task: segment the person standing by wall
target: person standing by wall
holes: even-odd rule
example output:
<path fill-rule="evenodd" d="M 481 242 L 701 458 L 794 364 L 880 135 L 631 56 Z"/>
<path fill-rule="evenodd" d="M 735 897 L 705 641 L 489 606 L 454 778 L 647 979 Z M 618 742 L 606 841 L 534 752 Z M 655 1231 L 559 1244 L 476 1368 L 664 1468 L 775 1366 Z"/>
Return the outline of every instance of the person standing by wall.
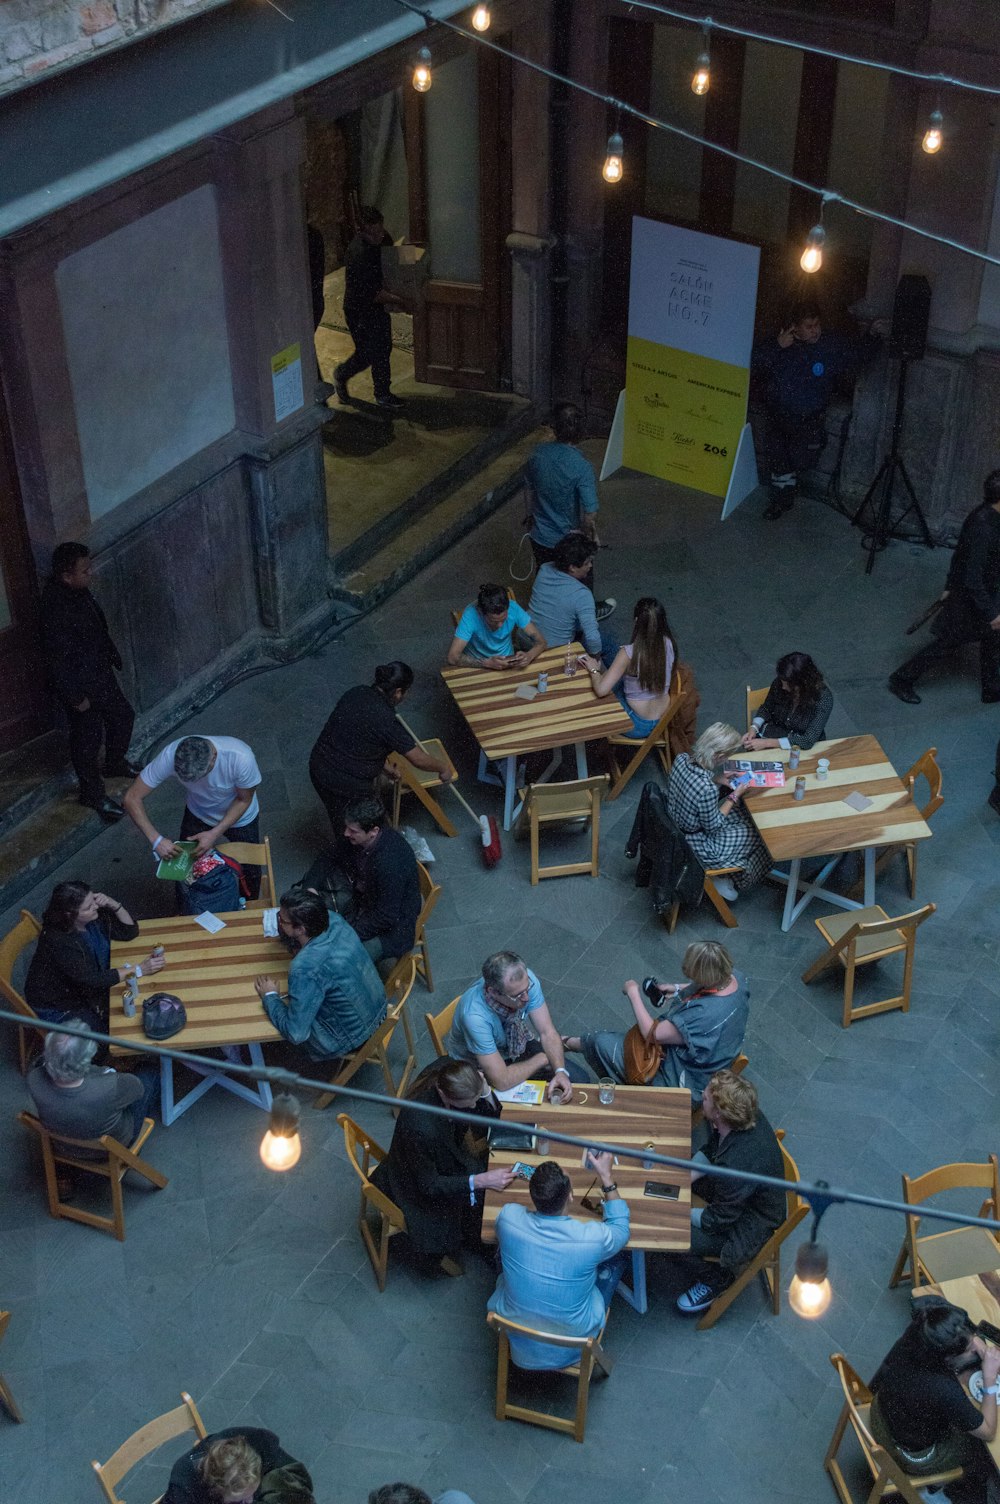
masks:
<path fill-rule="evenodd" d="M 359 230 L 347 247 L 345 258 L 344 315 L 356 348 L 353 354 L 334 369 L 333 376 L 337 397 L 342 404 L 350 401 L 347 383 L 354 376 L 371 367 L 376 405 L 385 409 L 398 410 L 404 406 L 403 401 L 392 393 L 390 364 L 392 335 L 389 307 L 401 305 L 399 299 L 383 288 L 381 247 L 393 245 L 391 237 L 385 229 L 381 211 L 374 206 L 362 206 L 359 211 Z"/>

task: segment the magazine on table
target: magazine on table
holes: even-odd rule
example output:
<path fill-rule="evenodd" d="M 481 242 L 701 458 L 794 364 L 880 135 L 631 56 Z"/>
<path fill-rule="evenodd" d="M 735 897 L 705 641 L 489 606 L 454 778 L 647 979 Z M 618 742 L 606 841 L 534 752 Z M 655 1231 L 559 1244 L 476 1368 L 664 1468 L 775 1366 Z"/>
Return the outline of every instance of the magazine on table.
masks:
<path fill-rule="evenodd" d="M 543 1102 L 548 1083 L 541 1080 L 528 1079 L 509 1089 L 498 1091 L 494 1094 L 502 1101 L 538 1105 Z"/>
<path fill-rule="evenodd" d="M 785 766 L 782 762 L 757 759 L 729 759 L 723 763 L 723 773 L 728 776 L 734 776 L 741 773 L 749 775 L 749 787 L 783 787 L 785 783 Z"/>

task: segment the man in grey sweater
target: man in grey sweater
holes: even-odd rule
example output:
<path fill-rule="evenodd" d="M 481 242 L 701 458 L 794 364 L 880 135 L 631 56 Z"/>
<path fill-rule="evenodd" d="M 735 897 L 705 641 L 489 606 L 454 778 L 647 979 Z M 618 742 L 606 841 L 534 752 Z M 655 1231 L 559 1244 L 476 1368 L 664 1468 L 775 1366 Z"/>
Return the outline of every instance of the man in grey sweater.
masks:
<path fill-rule="evenodd" d="M 159 1084 L 156 1069 L 148 1066 L 135 1073 L 118 1072 L 112 1068 L 92 1065 L 97 1043 L 77 1036 L 50 1033 L 46 1036 L 43 1058 L 28 1071 L 27 1083 L 40 1121 L 51 1133 L 77 1139 L 96 1139 L 106 1134 L 129 1146 L 136 1137 Z M 79 1158 L 100 1157 L 100 1151 L 79 1151 Z"/>
<path fill-rule="evenodd" d="M 533 588 L 528 612 L 550 647 L 580 640 L 587 651 L 609 666 L 619 647 L 611 634 L 598 623 L 594 597 L 583 581 L 588 576 L 597 544 L 581 532 L 566 534 L 555 546 L 552 561 L 540 564 Z"/>

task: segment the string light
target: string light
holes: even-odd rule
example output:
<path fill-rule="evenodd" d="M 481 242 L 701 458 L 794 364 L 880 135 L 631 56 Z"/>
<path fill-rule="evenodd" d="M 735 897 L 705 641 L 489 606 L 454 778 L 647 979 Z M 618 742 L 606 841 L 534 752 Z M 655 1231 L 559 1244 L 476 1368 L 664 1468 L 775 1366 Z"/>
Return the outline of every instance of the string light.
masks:
<path fill-rule="evenodd" d="M 432 85 L 432 59 L 430 50 L 426 47 L 422 47 L 418 53 L 412 76 L 412 86 L 419 93 L 427 93 Z"/>
<path fill-rule="evenodd" d="M 623 174 L 623 153 L 624 145 L 622 135 L 616 132 L 609 136 L 607 146 L 607 153 L 602 170 L 603 179 L 610 184 L 615 184 L 621 181 Z"/>
<path fill-rule="evenodd" d="M 942 128 L 943 124 L 943 116 L 940 110 L 936 108 L 929 115 L 927 128 L 922 139 L 922 150 L 929 155 L 935 154 L 940 150 L 943 140 Z"/>
<path fill-rule="evenodd" d="M 812 1239 L 798 1248 L 796 1256 L 795 1272 L 789 1288 L 789 1305 L 801 1317 L 809 1320 L 818 1318 L 829 1308 L 832 1292 L 828 1276 L 828 1257 L 826 1248 Z"/>
<path fill-rule="evenodd" d="M 471 23 L 476 31 L 482 33 L 488 30 L 491 24 L 491 14 L 489 4 L 481 3 L 472 11 Z"/>
<path fill-rule="evenodd" d="M 273 1096 L 269 1128 L 265 1133 L 260 1146 L 260 1157 L 265 1166 L 274 1171 L 280 1172 L 295 1167 L 301 1156 L 301 1140 L 298 1132 L 299 1114 L 299 1103 L 296 1097 L 289 1093 L 279 1093 Z"/>
<path fill-rule="evenodd" d="M 816 224 L 809 231 L 805 247 L 800 258 L 800 266 L 803 271 L 810 274 L 817 272 L 821 268 L 823 261 L 823 249 L 826 239 L 826 232 L 822 224 Z"/>
<path fill-rule="evenodd" d="M 706 25 L 703 29 L 703 49 L 697 60 L 696 68 L 691 81 L 691 90 L 698 96 L 703 96 L 708 92 L 711 82 L 711 68 L 709 48 L 709 30 Z"/>

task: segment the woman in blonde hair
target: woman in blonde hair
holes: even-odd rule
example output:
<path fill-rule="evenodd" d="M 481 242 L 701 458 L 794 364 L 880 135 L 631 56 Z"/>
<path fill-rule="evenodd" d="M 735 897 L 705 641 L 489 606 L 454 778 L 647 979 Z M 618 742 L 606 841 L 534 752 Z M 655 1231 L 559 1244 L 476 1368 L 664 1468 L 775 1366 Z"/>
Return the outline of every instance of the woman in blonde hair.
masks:
<path fill-rule="evenodd" d="M 581 660 L 591 674 L 596 695 L 602 698 L 615 693 L 632 720 L 632 730 L 625 735 L 640 741 L 652 731 L 669 704 L 671 677 L 677 657 L 677 647 L 662 604 L 655 597 L 642 597 L 634 606 L 632 640 L 619 650 L 608 669 L 603 671 L 599 659 L 583 654 Z"/>
<path fill-rule="evenodd" d="M 312 1483 L 307 1469 L 283 1449 L 276 1434 L 263 1428 L 229 1427 L 213 1434 L 200 1441 L 175 1463 L 161 1504 L 252 1504 L 267 1497 L 269 1504 L 282 1504 L 293 1499 L 304 1504 L 311 1498 Z"/>
<path fill-rule="evenodd" d="M 763 879 L 771 866 L 768 850 L 742 803 L 743 788 L 720 790 L 722 764 L 726 758 L 742 755 L 742 737 L 732 726 L 717 721 L 708 727 L 697 740 L 690 754 L 681 752 L 675 760 L 668 780 L 666 795 L 667 812 L 687 839 L 690 849 L 704 868 L 736 866 L 742 869 L 732 878 L 715 878 L 715 886 L 728 901 Z"/>
<path fill-rule="evenodd" d="M 687 1088 L 698 1100 L 706 1083 L 720 1067 L 730 1065 L 742 1048 L 749 1010 L 749 987 L 744 973 L 735 970 L 727 950 L 714 940 L 689 944 L 681 965 L 686 982 L 660 983 L 653 977 L 646 978 L 641 987 L 636 980 L 628 980 L 622 989 L 630 1004 L 643 1039 L 661 1047 L 662 1060 L 646 1084 Z M 604 1031 L 563 1038 L 564 1048 L 582 1052 L 596 1075 L 627 1083 L 624 1033 Z M 665 1015 L 654 1017 L 645 1004 L 643 995 L 656 1010 L 670 1001 Z"/>

